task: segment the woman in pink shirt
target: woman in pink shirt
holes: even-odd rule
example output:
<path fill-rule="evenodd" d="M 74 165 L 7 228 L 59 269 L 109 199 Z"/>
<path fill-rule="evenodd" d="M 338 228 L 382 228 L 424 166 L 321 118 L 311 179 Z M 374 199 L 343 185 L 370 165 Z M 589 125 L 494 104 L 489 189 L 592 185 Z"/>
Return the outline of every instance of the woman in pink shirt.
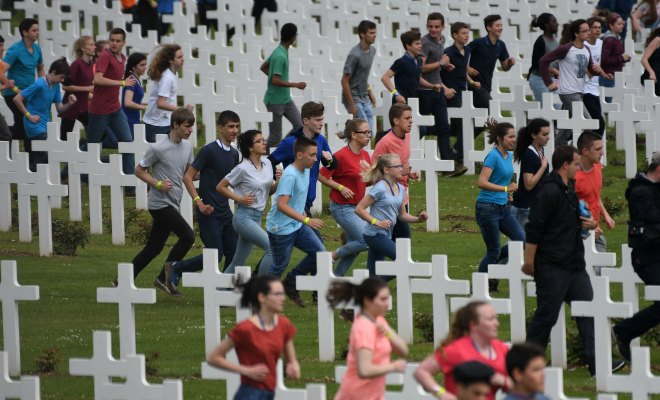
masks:
<path fill-rule="evenodd" d="M 352 301 L 361 307 L 361 313 L 355 318 L 350 332 L 349 349 L 347 360 L 348 368 L 341 382 L 339 390 L 335 396 L 335 400 L 364 400 L 368 399 L 379 400 L 384 399 L 386 375 L 391 372 L 403 372 L 406 367 L 406 361 L 402 359 L 391 361 L 390 356 L 392 351 L 403 358 L 407 355 L 408 349 L 406 344 L 388 324 L 384 317 L 388 309 L 390 293 L 387 283 L 379 278 L 370 277 L 363 281 L 359 286 L 346 281 L 333 281 L 328 291 L 327 299 L 331 307 L 335 308 L 339 304 L 345 304 Z"/>

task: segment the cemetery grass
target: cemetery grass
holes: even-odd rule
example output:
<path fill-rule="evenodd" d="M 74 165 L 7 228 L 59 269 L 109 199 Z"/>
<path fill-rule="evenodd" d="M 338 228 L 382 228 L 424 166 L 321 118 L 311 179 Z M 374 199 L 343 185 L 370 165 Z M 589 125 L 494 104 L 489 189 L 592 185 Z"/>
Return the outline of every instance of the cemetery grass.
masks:
<path fill-rule="evenodd" d="M 38 257 L 38 238 L 29 243 L 19 243 L 17 227 L 9 232 L 0 232 L 0 259 L 18 261 L 18 282 L 23 285 L 39 285 L 40 301 L 20 303 L 21 357 L 22 375 L 39 374 L 34 361 L 47 349 L 58 349 L 61 359 L 55 371 L 41 374 L 41 391 L 43 399 L 93 399 L 92 377 L 72 377 L 68 373 L 68 359 L 73 358 L 88 358 L 92 356 L 92 330 L 108 330 L 112 332 L 113 355 L 118 358 L 119 348 L 117 307 L 113 304 L 96 303 L 96 287 L 108 287 L 116 274 L 117 263 L 131 261 L 142 245 L 127 235 L 127 246 L 112 246 L 108 226 L 104 225 L 105 234 L 92 236 L 91 242 L 74 257 Z M 136 331 L 138 352 L 146 355 L 155 371 L 147 378 L 152 384 L 166 379 L 183 379 L 184 399 L 223 399 L 224 385 L 221 381 L 201 380 L 200 365 L 204 358 L 204 326 L 202 289 L 183 287 L 184 299 L 175 299 L 157 290 L 157 304 L 136 306 Z M 413 225 L 413 259 L 430 263 L 432 254 L 448 254 L 449 276 L 454 279 L 470 279 L 486 249 L 474 219 L 474 206 L 477 189 L 475 176 L 464 176 L 453 179 L 439 178 L 440 232 L 427 234 L 422 225 Z M 298 328 L 295 343 L 302 370 L 302 379 L 285 381 L 289 387 L 301 387 L 309 383 L 326 383 L 330 399 L 339 387 L 334 382 L 334 364 L 344 364 L 343 353 L 346 349 L 350 325 L 335 317 L 336 362 L 319 362 L 316 314 L 309 292 L 302 292 L 308 308 L 300 309 L 287 300 L 285 313 Z M 606 232 L 609 251 L 616 252 L 620 261 L 621 244 L 626 242 L 627 205 L 624 196 L 626 185 L 623 166 L 611 165 L 604 169 L 605 182 L 602 195 L 622 210 L 613 216 L 617 224 L 614 230 Z M 585 367 L 572 365 L 563 375 L 566 395 L 595 398 L 595 381 L 590 379 Z M 151 263 L 136 280 L 137 287 L 150 289 L 173 242 L 171 238 L 162 254 Z M 410 347 L 409 361 L 420 361 L 437 346 L 423 337 L 424 329 L 416 328 L 414 342 Z M 340 230 L 325 208 L 321 216 L 327 225 L 321 230 L 328 249 L 334 249 L 340 245 Z M 430 295 L 415 295 L 413 304 L 416 322 L 432 312 Z M 424 208 L 424 181 L 411 183 L 411 214 Z M 223 332 L 233 325 L 235 318 L 234 310 L 222 309 Z M 508 317 L 500 316 L 500 339 L 508 340 Z M 68 219 L 66 198 L 62 209 L 54 210 L 54 217 Z M 366 268 L 366 253 L 356 259 L 353 268 Z M 660 356 L 653 350 L 652 363 L 656 374 L 660 368 Z M 261 256 L 261 250 L 255 250 L 247 264 L 254 266 Z M 201 252 L 201 241 L 198 236 L 195 246 L 187 256 L 193 256 Z M 109 192 L 104 191 L 104 216 L 109 215 Z M 527 298 L 527 312 L 530 316 L 535 306 L 534 299 Z M 388 315 L 389 322 L 396 327 L 396 307 Z M 613 297 L 620 301 L 621 289 L 614 284 Z M 301 259 L 301 253 L 294 251 L 291 266 Z M 503 283 L 497 296 L 506 297 L 507 287 Z M 134 206 L 133 199 L 127 199 L 126 210 Z M 610 148 L 610 157 L 623 157 Z M 82 218 L 88 225 L 88 214 Z M 33 216 L 36 220 L 36 200 Z"/>

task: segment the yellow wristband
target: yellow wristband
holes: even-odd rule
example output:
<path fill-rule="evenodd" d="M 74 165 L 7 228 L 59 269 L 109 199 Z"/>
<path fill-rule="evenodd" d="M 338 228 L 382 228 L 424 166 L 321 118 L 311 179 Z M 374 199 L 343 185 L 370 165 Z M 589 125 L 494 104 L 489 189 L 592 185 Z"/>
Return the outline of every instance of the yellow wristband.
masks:
<path fill-rule="evenodd" d="M 193 202 L 196 202 L 197 200 L 201 200 L 200 196 L 199 195 L 197 196 L 194 198 L 193 197 Z"/>
<path fill-rule="evenodd" d="M 371 86 L 369 84 L 368 86 L 368 90 L 372 90 Z"/>
<path fill-rule="evenodd" d="M 31 115 L 32 114 L 28 111 L 27 113 L 26 111 L 25 117 L 30 117 Z"/>
<path fill-rule="evenodd" d="M 386 330 L 385 337 L 389 339 L 393 338 L 392 337 L 392 334 L 390 330 L 388 330 L 387 332 Z"/>
<path fill-rule="evenodd" d="M 341 192 L 344 188 L 344 186 L 340 184 L 339 186 L 338 184 L 337 190 Z"/>
<path fill-rule="evenodd" d="M 124 87 L 125 85 L 125 80 L 122 80 L 121 82 L 121 86 Z"/>
<path fill-rule="evenodd" d="M 11 89 L 13 92 L 18 94 L 19 92 L 19 88 L 17 86 L 13 86 L 15 87 L 11 87 L 13 88 Z"/>
<path fill-rule="evenodd" d="M 158 181 L 157 182 L 156 187 L 159 191 L 161 189 L 163 182 L 164 181 L 160 180 Z"/>
<path fill-rule="evenodd" d="M 435 392 L 435 396 L 438 398 L 440 398 L 445 392 L 446 394 L 446 389 L 444 387 L 440 386 L 439 386 Z"/>
<path fill-rule="evenodd" d="M 371 220 L 371 224 L 374 225 L 377 223 L 377 219 L 376 218 L 372 218 Z"/>
<path fill-rule="evenodd" d="M 504 192 L 507 193 L 508 191 L 508 186 L 504 186 Z"/>
<path fill-rule="evenodd" d="M 307 225 L 310 219 L 310 217 L 305 217 L 305 219 L 303 221 L 304 224 Z"/>

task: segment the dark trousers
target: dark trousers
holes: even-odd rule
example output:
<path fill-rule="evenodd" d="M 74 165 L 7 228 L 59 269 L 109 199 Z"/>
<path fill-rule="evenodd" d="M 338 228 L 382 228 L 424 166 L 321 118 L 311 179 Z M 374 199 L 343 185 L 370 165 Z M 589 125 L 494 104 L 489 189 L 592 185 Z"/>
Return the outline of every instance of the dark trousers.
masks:
<path fill-rule="evenodd" d="M 631 340 L 638 337 L 660 324 L 660 301 L 655 301 L 651 305 L 635 314 L 630 318 L 625 319 L 619 322 L 615 328 L 618 336 L 623 340 Z M 660 285 L 660 259 L 657 258 L 657 254 L 650 254 L 645 257 L 633 248 L 632 257 L 633 268 L 646 285 Z"/>
<path fill-rule="evenodd" d="M 193 230 L 174 207 L 168 206 L 164 208 L 155 210 L 148 210 L 153 219 L 151 231 L 149 235 L 147 243 L 141 252 L 133 258 L 134 278 L 156 257 L 160 254 L 171 232 L 177 236 L 178 240 L 168 254 L 167 261 L 179 261 L 183 259 L 194 243 L 195 237 Z M 158 279 L 164 282 L 165 278 L 164 270 L 161 269 Z"/>
<path fill-rule="evenodd" d="M 461 118 L 450 118 L 450 132 L 451 136 L 456 136 L 456 141 L 454 145 L 455 159 L 462 163 L 463 159 L 463 122 Z M 462 108 L 462 93 L 459 91 L 457 91 L 454 97 L 446 100 L 447 107 L 456 108 Z"/>
<path fill-rule="evenodd" d="M 597 118 L 599 121 L 599 127 L 597 131 L 600 136 L 604 135 L 605 127 L 605 121 L 602 114 L 602 109 L 599 97 L 591 94 L 585 93 L 583 96 L 583 103 L 592 118 Z"/>
<path fill-rule="evenodd" d="M 207 32 L 212 28 L 217 32 L 218 30 L 218 19 L 209 19 L 207 16 L 207 11 L 217 10 L 217 4 L 199 3 L 197 5 L 198 11 L 199 21 L 201 25 L 205 25 L 207 28 Z"/>
<path fill-rule="evenodd" d="M 29 143 L 28 149 L 29 163 L 29 168 L 31 172 L 36 172 L 37 168 L 37 164 L 48 164 L 48 151 L 33 151 L 31 142 L 37 140 L 47 140 L 47 134 L 45 132 L 30 139 L 26 139 L 26 142 Z"/>
<path fill-rule="evenodd" d="M 433 114 L 434 118 L 434 132 L 437 137 L 437 144 L 440 157 L 444 160 L 452 160 L 453 156 L 450 144 L 450 134 L 451 130 L 449 125 L 446 100 L 443 89 L 439 92 L 431 90 L 419 90 L 418 95 L 420 102 L 420 113 L 423 115 Z"/>
<path fill-rule="evenodd" d="M 492 98 L 490 92 L 483 88 L 475 89 L 472 88 L 470 89 L 473 93 L 473 106 L 477 108 L 482 108 L 489 109 L 489 102 Z M 484 127 L 475 127 L 474 131 L 475 137 L 479 135 L 484 129 Z"/>
<path fill-rule="evenodd" d="M 204 216 L 198 218 L 198 222 L 201 238 L 205 248 L 212 248 L 217 249 L 219 263 L 225 256 L 225 261 L 223 271 L 231 264 L 236 250 L 238 236 L 234 230 L 232 224 L 232 217 L 230 214 L 229 218 L 211 217 Z M 196 272 L 203 269 L 203 253 L 192 258 L 176 263 L 174 267 L 175 271 L 180 274 L 184 272 Z"/>
<path fill-rule="evenodd" d="M 573 301 L 591 301 L 593 297 L 593 291 L 588 274 L 584 268 L 577 270 L 570 270 L 548 265 L 540 265 L 536 265 L 534 279 L 536 284 L 537 302 L 537 307 L 527 331 L 527 341 L 536 343 L 545 349 L 549 341 L 551 330 L 557 321 L 561 307 L 564 302 L 568 304 Z M 589 361 L 589 370 L 592 376 L 595 372 L 595 347 L 593 318 L 585 317 L 577 317 L 575 318 L 586 356 Z"/>
<path fill-rule="evenodd" d="M 392 233 L 392 241 L 396 242 L 396 238 L 411 238 L 411 233 L 410 226 L 408 223 L 397 218 L 396 224 L 394 225 Z M 410 205 L 406 204 L 406 211 L 410 212 L 409 211 L 409 206 Z"/>
<path fill-rule="evenodd" d="M 14 121 L 14 125 L 11 127 L 9 127 L 13 139 L 19 139 L 23 140 L 25 152 L 31 152 L 31 147 L 30 142 L 25 135 L 23 117 L 23 115 L 16 105 L 13 100 L 16 95 L 16 94 L 3 96 L 6 104 L 12 113 Z"/>

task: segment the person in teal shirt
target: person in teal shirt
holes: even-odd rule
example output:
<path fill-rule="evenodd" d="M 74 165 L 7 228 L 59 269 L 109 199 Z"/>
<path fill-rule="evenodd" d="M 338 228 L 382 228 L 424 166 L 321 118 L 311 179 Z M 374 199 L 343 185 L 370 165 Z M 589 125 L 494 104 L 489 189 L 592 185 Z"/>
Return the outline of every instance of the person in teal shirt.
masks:
<path fill-rule="evenodd" d="M 291 23 L 287 23 L 282 26 L 280 33 L 280 44 L 260 67 L 261 71 L 268 76 L 267 89 L 264 98 L 264 102 L 268 111 L 272 113 L 272 122 L 269 123 L 269 135 L 267 141 L 267 146 L 272 147 L 277 146 L 282 138 L 282 116 L 286 117 L 288 121 L 292 124 L 294 129 L 301 128 L 302 124 L 301 115 L 295 104 L 291 99 L 290 88 L 294 87 L 303 90 L 306 88 L 306 82 L 289 82 L 289 73 L 288 50 L 292 44 L 296 41 L 297 35 L 297 26 Z"/>

